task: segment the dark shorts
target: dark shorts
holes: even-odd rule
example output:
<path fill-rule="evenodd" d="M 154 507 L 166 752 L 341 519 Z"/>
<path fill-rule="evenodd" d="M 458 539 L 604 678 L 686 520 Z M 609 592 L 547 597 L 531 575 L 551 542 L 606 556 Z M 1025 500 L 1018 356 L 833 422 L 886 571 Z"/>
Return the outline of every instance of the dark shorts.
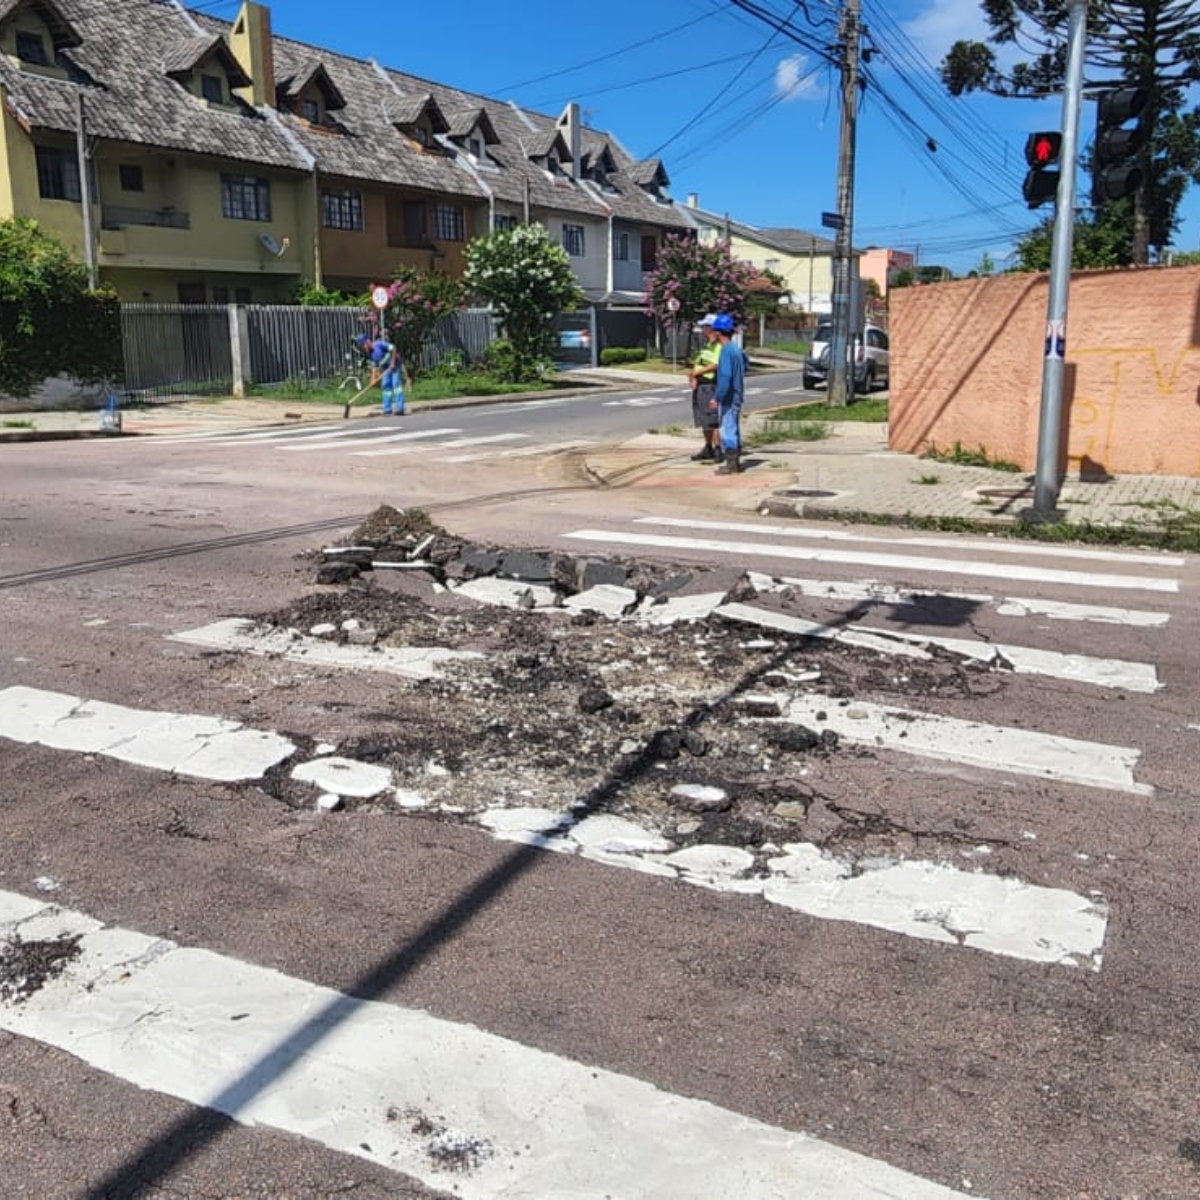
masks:
<path fill-rule="evenodd" d="M 704 429 L 714 429 L 718 427 L 720 422 L 718 409 L 715 398 L 716 391 L 715 384 L 707 383 L 702 383 L 693 391 L 692 400 L 693 422 L 696 427 Z"/>

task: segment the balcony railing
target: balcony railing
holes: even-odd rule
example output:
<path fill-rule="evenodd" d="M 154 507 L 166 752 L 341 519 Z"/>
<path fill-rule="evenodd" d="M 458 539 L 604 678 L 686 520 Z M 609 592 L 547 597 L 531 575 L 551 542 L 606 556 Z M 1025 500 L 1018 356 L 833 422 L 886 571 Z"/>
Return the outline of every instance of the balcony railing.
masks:
<path fill-rule="evenodd" d="M 104 205 L 101 211 L 101 224 L 103 229 L 115 230 L 130 226 L 147 226 L 185 230 L 190 228 L 190 214 L 168 207 L 157 209 L 147 209 Z"/>

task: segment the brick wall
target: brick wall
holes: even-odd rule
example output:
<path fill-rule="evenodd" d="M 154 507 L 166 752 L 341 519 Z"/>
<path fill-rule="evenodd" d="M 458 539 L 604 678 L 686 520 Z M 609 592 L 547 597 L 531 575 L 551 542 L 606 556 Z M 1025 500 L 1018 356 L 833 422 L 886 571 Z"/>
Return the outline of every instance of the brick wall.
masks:
<path fill-rule="evenodd" d="M 1150 474 L 1200 476 L 1200 267 L 1074 273 L 1070 287 L 1064 396 L 1068 473 Z M 1048 289 L 1047 275 L 1020 274 L 895 290 L 891 291 L 891 394 L 889 434 L 891 448 L 910 454 L 958 443 L 1033 470 L 1036 462 Z"/>

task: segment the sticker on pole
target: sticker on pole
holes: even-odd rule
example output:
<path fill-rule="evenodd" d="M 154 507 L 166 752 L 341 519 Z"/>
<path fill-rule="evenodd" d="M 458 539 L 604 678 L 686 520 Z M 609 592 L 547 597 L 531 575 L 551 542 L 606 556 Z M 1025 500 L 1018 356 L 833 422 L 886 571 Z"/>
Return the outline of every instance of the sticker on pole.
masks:
<path fill-rule="evenodd" d="M 376 308 L 381 310 L 387 307 L 389 300 L 389 296 L 388 289 L 383 286 L 375 286 L 371 292 L 371 297 L 372 303 Z"/>
<path fill-rule="evenodd" d="M 1045 358 L 1065 359 L 1065 321 L 1053 320 L 1047 322 L 1045 346 Z"/>

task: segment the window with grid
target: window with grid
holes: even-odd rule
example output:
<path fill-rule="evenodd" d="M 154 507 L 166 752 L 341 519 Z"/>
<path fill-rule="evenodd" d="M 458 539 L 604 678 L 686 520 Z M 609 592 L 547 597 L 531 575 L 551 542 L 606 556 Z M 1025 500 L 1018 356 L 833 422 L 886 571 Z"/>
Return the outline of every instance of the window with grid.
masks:
<path fill-rule="evenodd" d="M 22 61 L 39 65 L 49 65 L 50 63 L 42 36 L 34 32 L 18 30 L 16 34 L 16 49 L 17 57 Z"/>
<path fill-rule="evenodd" d="M 493 224 L 494 231 L 510 231 L 516 229 L 519 223 L 519 218 L 513 215 L 496 213 L 494 217 Z"/>
<path fill-rule="evenodd" d="M 36 158 L 39 194 L 42 198 L 75 201 L 81 201 L 80 179 L 76 154 L 62 149 L 38 146 L 36 150 Z"/>
<path fill-rule="evenodd" d="M 562 244 L 568 255 L 577 257 L 585 255 L 585 231 L 583 225 L 564 224 L 562 230 Z"/>
<path fill-rule="evenodd" d="M 613 249 L 613 256 L 615 261 L 628 261 L 630 256 L 629 253 L 629 234 L 625 232 L 614 234 Z"/>
<path fill-rule="evenodd" d="M 356 191 L 324 191 L 323 196 L 323 215 L 325 227 L 332 229 L 360 231 L 364 229 L 364 219 L 361 193 Z"/>
<path fill-rule="evenodd" d="M 200 78 L 202 96 L 206 101 L 217 104 L 223 104 L 225 100 L 224 80 L 221 76 L 205 73 Z"/>
<path fill-rule="evenodd" d="M 439 204 L 434 206 L 434 217 L 435 239 L 441 241 L 465 241 L 465 217 L 463 207 Z"/>
<path fill-rule="evenodd" d="M 311 123 L 319 123 L 321 117 L 319 104 L 316 100 L 308 98 L 303 98 L 298 101 L 297 109 L 300 116 Z"/>
<path fill-rule="evenodd" d="M 271 221 L 270 184 L 266 179 L 251 176 L 222 174 L 221 179 L 222 213 L 225 218 L 261 221 Z"/>

